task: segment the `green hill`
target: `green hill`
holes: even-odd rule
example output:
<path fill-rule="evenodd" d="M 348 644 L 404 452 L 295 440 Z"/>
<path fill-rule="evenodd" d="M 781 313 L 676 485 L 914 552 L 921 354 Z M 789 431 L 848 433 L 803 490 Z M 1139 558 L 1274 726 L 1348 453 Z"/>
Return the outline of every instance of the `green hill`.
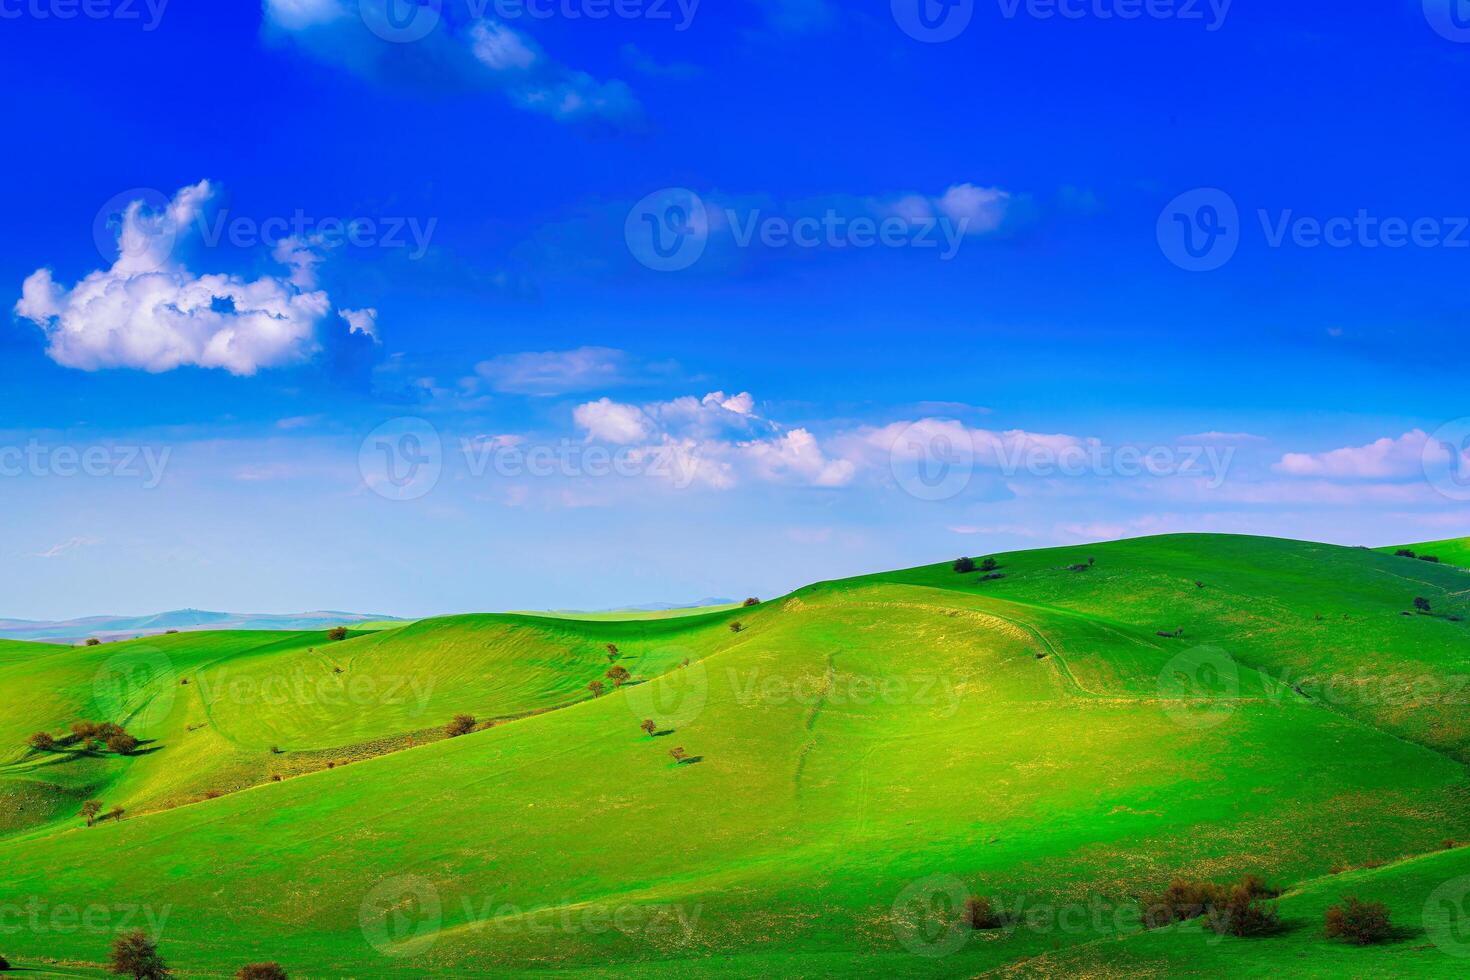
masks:
<path fill-rule="evenodd" d="M 1470 537 L 1465 537 L 1420 543 L 1404 546 L 1396 546 L 1380 549 L 1386 552 L 1392 553 L 1405 547 L 1420 555 L 1437 557 L 1441 562 L 1463 568 L 1470 568 Z"/>
<path fill-rule="evenodd" d="M 1128 976 L 1316 971 L 1324 975 L 1459 976 L 1453 909 L 1443 923 L 1422 912 L 1441 884 L 1470 873 L 1470 851 L 1444 850 L 1444 841 L 1470 839 L 1470 692 L 1470 635 L 1462 570 L 1370 551 L 1262 538 L 1186 535 L 997 556 L 992 579 L 943 564 L 814 585 L 756 607 L 665 619 L 596 622 L 523 616 L 454 616 L 332 642 L 322 634 L 192 634 L 0 659 L 0 696 L 16 708 L 0 724 L 9 753 L 0 762 L 0 877 L 9 893 L 54 910 L 103 908 L 93 928 L 23 928 L 0 938 L 11 960 L 100 964 L 123 909 L 158 924 L 162 953 L 182 976 L 224 976 L 246 961 L 278 959 L 296 976 L 515 975 L 552 969 L 601 975 L 952 976 L 986 974 Z M 1284 887 L 1281 934 L 1240 940 L 1178 928 L 1140 934 L 1132 898 L 1180 876 L 1224 881 L 1252 871 Z M 1321 908 L 1345 888 L 1388 899 L 1406 935 L 1384 947 L 1351 948 L 1320 939 Z M 107 711 L 146 742 L 134 756 L 25 750 L 24 736 Z M 975 932 L 955 927 L 954 907 L 966 895 L 987 896 L 1015 917 L 1008 929 Z M 73 814 L 86 797 L 126 807 L 129 815 L 88 828 Z M 587 686 L 608 671 L 610 642 L 630 681 L 595 698 Z M 439 731 L 459 711 L 494 725 L 456 739 Z"/>

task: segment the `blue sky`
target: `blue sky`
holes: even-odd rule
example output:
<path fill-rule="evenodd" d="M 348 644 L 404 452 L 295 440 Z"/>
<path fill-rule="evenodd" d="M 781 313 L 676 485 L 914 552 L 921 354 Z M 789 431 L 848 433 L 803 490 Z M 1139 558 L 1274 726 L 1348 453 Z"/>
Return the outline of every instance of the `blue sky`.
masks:
<path fill-rule="evenodd" d="M 208 5 L 124 0 L 5 0 L 0 11 L 11 138 L 2 167 L 12 197 L 0 265 L 13 313 L 0 328 L 1 615 L 42 618 L 191 606 L 257 611 L 335 608 L 410 615 L 774 594 L 815 579 L 971 554 L 1184 529 L 1277 534 L 1372 545 L 1466 534 L 1465 384 L 1470 188 L 1458 167 L 1467 145 L 1470 14 L 1443 0 L 1402 0 L 1348 13 L 1338 4 L 1003 0 L 849 5 L 813 0 L 684 1 L 290 0 Z"/>

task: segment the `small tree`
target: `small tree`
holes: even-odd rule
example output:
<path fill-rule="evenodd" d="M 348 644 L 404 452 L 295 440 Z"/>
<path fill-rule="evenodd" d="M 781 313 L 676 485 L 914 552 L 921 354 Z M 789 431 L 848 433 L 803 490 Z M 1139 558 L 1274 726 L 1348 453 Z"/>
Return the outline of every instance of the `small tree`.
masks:
<path fill-rule="evenodd" d="M 80 810 L 80 814 L 86 821 L 88 827 L 93 826 L 98 815 L 102 809 L 102 802 L 95 800 L 89 800 L 83 804 Z"/>
<path fill-rule="evenodd" d="M 95 637 L 90 637 L 85 640 L 85 645 L 89 647 L 101 645 L 100 639 Z"/>
<path fill-rule="evenodd" d="M 606 646 L 606 651 L 609 662 L 615 661 L 619 657 L 620 653 L 619 649 L 615 644 L 609 643 Z"/>
<path fill-rule="evenodd" d="M 761 600 L 755 597 L 747 597 L 742 604 L 745 607 L 750 607 L 759 605 Z"/>
<path fill-rule="evenodd" d="M 687 757 L 687 753 L 683 747 L 675 747 L 669 750 L 670 757 L 674 759 L 676 765 L 682 764 Z"/>
<path fill-rule="evenodd" d="M 329 641 L 337 641 L 346 640 L 348 632 L 346 626 L 339 626 L 328 630 L 326 636 Z"/>
<path fill-rule="evenodd" d="M 601 681 L 593 680 L 587 686 L 592 693 L 594 697 L 601 697 L 605 690 L 605 686 Z"/>
<path fill-rule="evenodd" d="M 109 751 L 119 755 L 130 755 L 140 745 L 136 738 L 126 733 L 117 733 L 108 738 L 106 744 Z"/>
<path fill-rule="evenodd" d="M 30 748 L 36 751 L 52 751 L 56 746 L 56 741 L 50 733 L 46 732 L 37 732 L 28 737 L 27 744 Z"/>
<path fill-rule="evenodd" d="M 965 900 L 964 909 L 965 923 L 973 930 L 987 930 L 999 928 L 1003 925 L 1001 917 L 994 909 L 989 899 L 982 897 L 970 897 Z"/>
<path fill-rule="evenodd" d="M 473 731 L 477 723 L 476 718 L 472 715 L 462 713 L 456 715 L 445 727 L 445 734 L 451 738 L 460 736 Z"/>
<path fill-rule="evenodd" d="M 236 974 L 236 980 L 287 980 L 287 974 L 279 963 L 273 962 L 246 964 Z"/>
<path fill-rule="evenodd" d="M 71 730 L 74 736 L 82 741 L 86 741 L 90 740 L 96 736 L 97 728 L 96 724 L 92 722 L 83 720 L 75 723 L 71 726 Z"/>
<path fill-rule="evenodd" d="M 1387 907 L 1381 903 L 1361 901 L 1355 897 L 1344 897 L 1342 904 L 1329 907 L 1325 913 L 1325 933 L 1328 939 L 1340 939 L 1356 945 L 1367 945 L 1383 942 L 1392 935 L 1392 927 Z"/>
<path fill-rule="evenodd" d="M 1428 614 L 1431 610 L 1431 604 L 1425 597 L 1416 597 L 1413 601 L 1413 606 L 1418 612 Z"/>
<path fill-rule="evenodd" d="M 11 968 L 10 962 L 0 955 L 0 972 L 9 971 Z"/>
<path fill-rule="evenodd" d="M 954 562 L 952 567 L 955 572 L 962 574 L 971 572 L 975 570 L 976 565 L 973 559 L 968 557 L 961 557 Z"/>
<path fill-rule="evenodd" d="M 1417 557 L 1414 551 L 1408 548 L 1400 548 L 1395 551 L 1395 556 L 1402 557 L 1413 558 Z"/>
<path fill-rule="evenodd" d="M 728 626 L 732 633 L 739 633 L 744 629 L 744 625 L 739 621 L 734 621 Z"/>
<path fill-rule="evenodd" d="M 117 735 L 126 734 L 125 730 L 122 726 L 112 722 L 105 722 L 97 725 L 94 734 L 98 739 L 105 740 Z"/>
<path fill-rule="evenodd" d="M 654 735 L 657 729 L 656 723 L 651 719 L 646 719 L 640 724 L 640 728 L 650 736 Z"/>
<path fill-rule="evenodd" d="M 131 977 L 135 980 L 163 980 L 171 974 L 158 952 L 156 944 L 141 929 L 118 937 L 113 944 L 110 962 L 110 972 L 120 976 Z"/>
<path fill-rule="evenodd" d="M 629 680 L 631 675 L 628 670 L 620 665 L 615 665 L 606 672 L 605 676 L 613 683 L 615 687 L 620 687 Z"/>
<path fill-rule="evenodd" d="M 984 572 L 992 572 L 999 568 L 999 564 L 996 558 L 992 557 L 987 557 L 980 563 L 980 570 Z"/>
<path fill-rule="evenodd" d="M 121 821 L 126 813 L 126 811 L 124 807 L 114 805 L 107 815 L 115 821 Z"/>

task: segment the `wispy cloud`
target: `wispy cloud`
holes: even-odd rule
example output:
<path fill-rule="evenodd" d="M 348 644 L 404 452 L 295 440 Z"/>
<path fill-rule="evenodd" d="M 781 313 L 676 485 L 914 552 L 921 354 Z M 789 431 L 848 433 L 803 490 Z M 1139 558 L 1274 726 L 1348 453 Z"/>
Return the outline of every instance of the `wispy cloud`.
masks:
<path fill-rule="evenodd" d="M 74 536 L 49 548 L 45 551 L 34 554 L 33 557 L 45 559 L 51 559 L 61 557 L 77 550 L 102 543 L 100 538 Z"/>

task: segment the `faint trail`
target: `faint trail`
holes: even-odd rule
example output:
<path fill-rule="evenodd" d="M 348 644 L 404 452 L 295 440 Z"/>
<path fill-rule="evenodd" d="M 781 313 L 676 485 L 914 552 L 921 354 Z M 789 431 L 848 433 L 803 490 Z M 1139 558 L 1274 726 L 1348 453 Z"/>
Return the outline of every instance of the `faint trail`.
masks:
<path fill-rule="evenodd" d="M 823 684 L 818 697 L 808 712 L 804 721 L 804 726 L 811 735 L 801 749 L 794 774 L 794 783 L 797 795 L 800 795 L 802 778 L 809 755 L 816 745 L 817 739 L 814 733 L 815 725 L 835 683 L 835 652 L 828 654 Z"/>

